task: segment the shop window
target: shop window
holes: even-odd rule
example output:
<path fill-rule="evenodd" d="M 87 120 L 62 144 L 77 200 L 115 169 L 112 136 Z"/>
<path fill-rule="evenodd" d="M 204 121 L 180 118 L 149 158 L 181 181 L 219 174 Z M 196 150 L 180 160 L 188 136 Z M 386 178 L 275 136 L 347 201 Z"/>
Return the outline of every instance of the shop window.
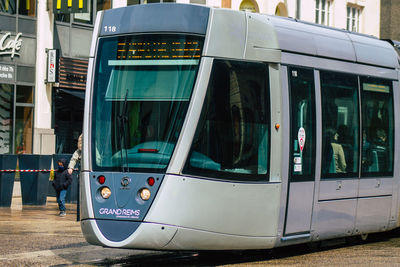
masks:
<path fill-rule="evenodd" d="M 4 13 L 14 14 L 16 13 L 16 9 L 17 5 L 16 4 L 16 0 L 0 0 L 0 12 L 6 12 Z"/>
<path fill-rule="evenodd" d="M 22 15 L 33 16 L 33 18 L 36 14 L 35 15 L 36 7 L 36 1 L 34 0 L 18 0 L 19 5 L 18 12 L 18 13 Z"/>
<path fill-rule="evenodd" d="M 16 96 L 16 102 L 19 103 L 33 103 L 33 88 L 30 86 L 19 86 L 17 87 Z"/>
<path fill-rule="evenodd" d="M 358 177 L 359 139 L 359 121 L 358 88 L 358 80 L 357 76 L 330 72 L 321 72 L 322 119 L 322 149 L 321 178 L 350 177 Z"/>
<path fill-rule="evenodd" d="M 268 181 L 268 172 L 270 133 L 270 116 L 268 70 L 268 65 L 261 63 L 255 63 L 234 61 L 214 60 L 214 63 L 207 92 L 199 121 L 185 168 L 183 172 L 185 173 L 228 180 L 255 181 Z"/>
<path fill-rule="evenodd" d="M 55 129 L 56 141 L 56 153 L 73 153 L 76 149 L 76 141 L 82 132 L 84 101 L 84 90 L 79 90 L 65 89 L 53 88 L 53 126 L 51 126 Z"/>
<path fill-rule="evenodd" d="M 56 21 L 69 23 L 71 21 L 70 17 L 70 14 L 55 14 L 54 16 Z"/>
<path fill-rule="evenodd" d="M 361 78 L 362 109 L 363 125 L 362 131 L 363 135 L 362 144 L 362 176 L 389 176 L 393 175 L 394 142 L 394 121 L 393 96 L 391 82 L 383 80 L 371 78 Z"/>
<path fill-rule="evenodd" d="M 17 154 L 28 154 L 32 153 L 33 122 L 33 113 L 34 109 L 33 100 L 33 87 L 29 86 L 22 86 L 18 85 L 16 88 L 16 102 L 15 125 L 14 148 L 14 152 Z"/>
<path fill-rule="evenodd" d="M 32 154 L 32 136 L 33 114 L 33 107 L 18 106 L 16 107 L 15 126 L 15 154 Z"/>
<path fill-rule="evenodd" d="M 12 140 L 13 118 L 13 108 L 14 90 L 14 86 L 9 84 L 0 84 L 0 154 L 7 154 L 12 153 Z"/>

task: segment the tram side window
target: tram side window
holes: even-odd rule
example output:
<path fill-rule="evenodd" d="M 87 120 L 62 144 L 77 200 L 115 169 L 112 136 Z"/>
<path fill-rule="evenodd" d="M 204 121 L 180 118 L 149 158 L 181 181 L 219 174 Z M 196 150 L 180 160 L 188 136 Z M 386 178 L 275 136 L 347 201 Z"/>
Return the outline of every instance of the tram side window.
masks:
<path fill-rule="evenodd" d="M 358 76 L 345 74 L 328 72 L 320 72 L 322 107 L 322 138 L 321 178 L 348 177 L 358 177 L 359 139 L 359 119 L 358 96 Z"/>
<path fill-rule="evenodd" d="M 361 78 L 362 106 L 362 118 L 363 126 L 362 131 L 363 135 L 362 142 L 362 169 L 361 173 L 363 177 L 374 176 L 389 176 L 393 174 L 394 134 L 394 122 L 393 99 L 391 81 L 387 81 L 373 78 Z"/>
<path fill-rule="evenodd" d="M 315 116 L 314 79 L 313 70 L 309 69 L 304 69 L 291 67 L 289 70 L 290 100 L 291 116 L 291 154 L 292 156 L 290 160 L 291 172 L 291 181 L 307 181 L 314 180 L 315 156 Z"/>
<path fill-rule="evenodd" d="M 261 63 L 254 63 L 219 60 L 215 59 L 206 96 L 190 152 L 184 171 L 185 173 L 229 180 L 256 181 L 264 181 L 268 179 L 269 142 L 270 114 L 268 76 L 268 65 Z"/>

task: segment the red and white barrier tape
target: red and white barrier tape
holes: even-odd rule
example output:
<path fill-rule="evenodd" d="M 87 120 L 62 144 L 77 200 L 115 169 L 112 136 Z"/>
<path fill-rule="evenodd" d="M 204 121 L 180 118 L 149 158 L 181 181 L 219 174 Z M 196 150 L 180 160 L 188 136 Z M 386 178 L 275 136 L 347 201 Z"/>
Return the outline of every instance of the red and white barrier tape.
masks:
<path fill-rule="evenodd" d="M 29 169 L 25 170 L 19 170 L 7 169 L 5 170 L 0 170 L 0 172 L 48 172 L 55 171 L 57 170 L 50 169 L 34 170 Z M 74 171 L 76 171 L 79 169 L 74 169 Z"/>

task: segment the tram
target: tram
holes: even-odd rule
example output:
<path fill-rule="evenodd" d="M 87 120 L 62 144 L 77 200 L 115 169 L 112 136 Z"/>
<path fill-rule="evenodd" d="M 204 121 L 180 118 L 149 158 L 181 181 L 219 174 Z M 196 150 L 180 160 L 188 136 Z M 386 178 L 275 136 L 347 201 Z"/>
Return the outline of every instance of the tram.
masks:
<path fill-rule="evenodd" d="M 399 226 L 400 131 L 399 58 L 391 43 L 368 36 L 290 19 L 239 11 L 195 5 L 174 3 L 139 5 L 98 12 L 90 53 L 85 109 L 81 179 L 81 227 L 86 240 L 92 244 L 110 247 L 167 250 L 229 250 L 262 249 L 342 237 L 361 236 L 365 238 L 368 233 L 387 231 Z"/>

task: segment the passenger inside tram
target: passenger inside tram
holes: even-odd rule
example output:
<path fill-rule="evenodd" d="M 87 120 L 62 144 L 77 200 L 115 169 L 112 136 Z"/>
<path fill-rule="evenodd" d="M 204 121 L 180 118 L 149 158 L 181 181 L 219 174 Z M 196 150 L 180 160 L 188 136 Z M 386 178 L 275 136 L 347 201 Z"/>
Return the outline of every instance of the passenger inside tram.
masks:
<path fill-rule="evenodd" d="M 335 173 L 345 173 L 346 171 L 346 160 L 344 152 L 342 145 L 338 142 L 339 138 L 339 136 L 338 132 L 332 129 L 328 129 L 327 131 L 326 129 L 326 134 L 330 141 L 332 152 L 330 152 L 333 158 L 332 159 L 334 162 L 335 169 L 334 170 Z M 332 170 L 329 171 L 332 172 Z"/>

